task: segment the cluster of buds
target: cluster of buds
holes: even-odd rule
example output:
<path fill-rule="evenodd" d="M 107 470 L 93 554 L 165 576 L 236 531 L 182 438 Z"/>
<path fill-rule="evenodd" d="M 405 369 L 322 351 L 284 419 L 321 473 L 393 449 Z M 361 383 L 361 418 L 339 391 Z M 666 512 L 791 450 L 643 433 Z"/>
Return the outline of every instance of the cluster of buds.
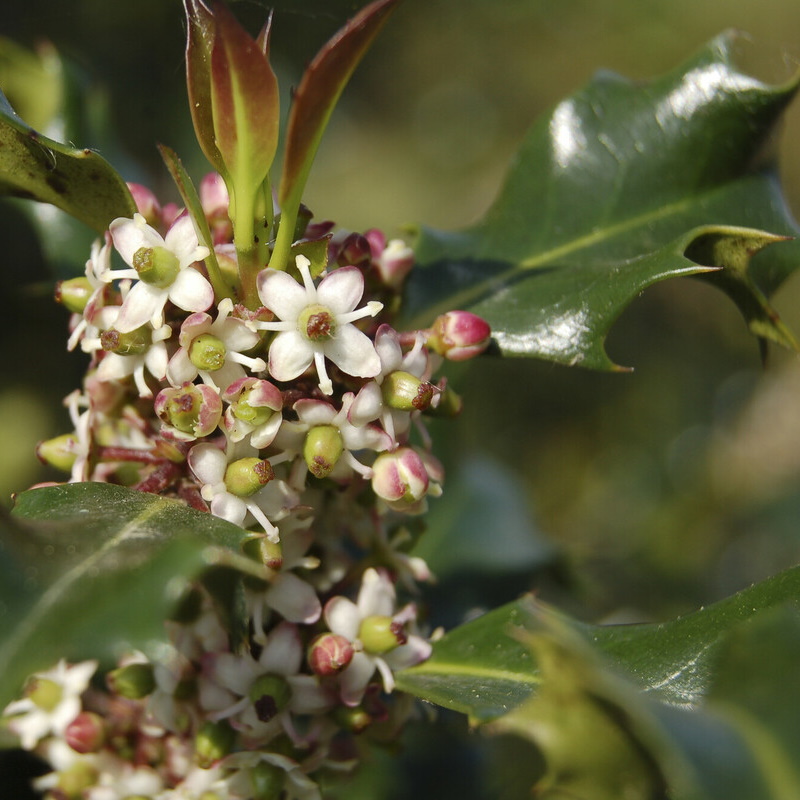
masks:
<path fill-rule="evenodd" d="M 72 313 L 68 346 L 91 357 L 83 387 L 65 399 L 75 430 L 38 446 L 40 459 L 69 473 L 69 480 L 109 482 L 176 499 L 242 528 L 242 552 L 264 577 L 243 579 L 247 635 L 232 636 L 200 581 L 168 627 L 171 646 L 155 661 L 133 652 L 106 676 L 105 690 L 88 684 L 97 664 L 60 665 L 31 679 L 25 697 L 6 708 L 8 728 L 54 767 L 36 784 L 51 800 L 114 800 L 125 798 L 228 800 L 319 797 L 318 779 L 356 764 L 358 735 L 377 728 L 396 731 L 412 707 L 392 694 L 395 671 L 427 659 L 432 645 L 418 630 L 416 606 L 398 603 L 398 589 L 412 595 L 430 576 L 426 563 L 410 552 L 421 527 L 411 522 L 442 489 L 444 475 L 425 425 L 425 416 L 457 414 L 461 401 L 436 373 L 445 360 L 466 360 L 486 349 L 490 339 L 489 325 L 469 311 L 450 311 L 425 329 L 400 331 L 391 326 L 415 256 L 409 245 L 375 230 L 357 233 L 336 230 L 333 223 L 319 222 L 298 202 L 313 151 L 300 125 L 323 124 L 327 113 L 314 83 L 330 88 L 337 68 L 345 72 L 394 0 L 377 0 L 321 52 L 297 90 L 288 132 L 281 189 L 273 199 L 267 174 L 277 141 L 277 92 L 267 57 L 270 26 L 252 41 L 224 7 L 186 0 L 189 31 L 188 63 L 190 99 L 199 141 L 217 171 L 206 176 L 186 209 L 161 203 L 145 186 L 129 185 L 138 213 L 114 219 L 90 253 L 84 276 L 60 283 L 56 297 Z"/>
<path fill-rule="evenodd" d="M 54 771 L 38 781 L 52 798 L 115 798 L 129 795 L 168 798 L 318 797 L 312 773 L 354 765 L 356 749 L 349 739 L 376 724 L 398 726 L 409 705 L 387 703 L 395 671 L 426 659 L 431 644 L 418 633 L 415 604 L 397 605 L 396 585 L 409 592 L 431 576 L 424 562 L 410 554 L 409 518 L 425 511 L 428 497 L 440 495 L 444 476 L 425 426 L 426 415 L 451 413 L 461 405 L 444 380 L 433 376 L 446 358 L 459 360 L 482 351 L 490 341 L 488 325 L 470 312 L 454 311 L 437 318 L 430 329 L 398 332 L 387 320 L 415 258 L 409 246 L 373 230 L 361 236 L 308 222 L 294 248 L 323 255 L 316 263 L 298 251 L 292 270 L 261 269 L 256 278 L 258 305 L 251 307 L 215 292 L 203 263 L 208 256 L 186 211 L 160 204 L 144 186 L 130 186 L 140 210 L 132 219 L 116 219 L 87 262 L 85 276 L 61 283 L 57 298 L 72 311 L 69 345 L 92 357 L 83 388 L 67 397 L 75 431 L 39 445 L 40 458 L 69 472 L 71 481 L 107 481 L 178 499 L 242 527 L 242 553 L 264 565 L 266 580 L 246 583 L 250 639 L 236 650 L 200 587 L 194 611 L 169 624 L 173 645 L 168 659 L 154 664 L 138 653 L 107 676 L 107 692 L 86 691 L 87 665 L 57 667 L 58 675 L 79 675 L 80 682 L 36 676 L 26 698 L 9 706 L 9 728 L 53 763 Z M 202 206 L 210 219 L 226 187 L 213 173 L 201 183 Z M 230 241 L 220 236 L 214 247 L 218 258 L 236 259 Z M 41 686 L 60 685 L 57 702 Z"/>

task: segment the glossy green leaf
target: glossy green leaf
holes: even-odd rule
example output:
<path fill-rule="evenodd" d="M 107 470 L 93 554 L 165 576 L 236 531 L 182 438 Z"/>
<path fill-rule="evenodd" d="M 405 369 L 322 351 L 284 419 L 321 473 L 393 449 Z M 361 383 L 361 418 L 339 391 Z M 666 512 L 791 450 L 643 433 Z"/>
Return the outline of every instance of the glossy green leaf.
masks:
<path fill-rule="evenodd" d="M 123 178 L 93 150 L 72 148 L 54 141 L 33 130 L 15 113 L 4 96 L 0 92 L 0 193 L 51 203 L 99 232 L 105 231 L 112 220 L 122 216 L 131 217 L 137 210 Z"/>
<path fill-rule="evenodd" d="M 701 701 L 710 688 L 718 662 L 721 644 L 735 627 L 755 614 L 784 603 L 800 606 L 800 567 L 796 567 L 685 617 L 659 624 L 596 626 L 571 623 L 600 650 L 608 661 L 631 678 L 636 685 L 654 698 L 680 705 L 689 705 Z M 450 632 L 435 645 L 432 658 L 398 675 L 398 687 L 424 699 L 467 714 L 476 721 L 485 721 L 499 716 L 528 698 L 541 678 L 526 646 L 509 636 L 514 627 L 524 625 L 531 608 L 531 599 L 523 599 L 490 612 Z"/>
<path fill-rule="evenodd" d="M 326 43 L 306 69 L 300 83 L 295 92 L 287 123 L 283 169 L 279 189 L 279 200 L 282 218 L 278 237 L 270 266 L 284 270 L 293 236 L 296 217 L 307 179 L 322 136 L 341 94 L 354 71 L 399 0 L 375 0 L 356 15 Z"/>
<path fill-rule="evenodd" d="M 789 345 L 792 341 L 765 299 L 800 262 L 797 244 L 777 244 L 750 261 L 759 248 L 737 248 L 738 228 L 749 228 L 748 241 L 766 243 L 770 234 L 795 235 L 798 229 L 783 200 L 772 165 L 763 155 L 781 115 L 797 90 L 798 80 L 770 87 L 737 69 L 733 59 L 734 35 L 718 37 L 679 70 L 644 85 L 605 72 L 556 107 L 530 130 L 498 197 L 482 221 L 464 231 L 451 234 L 423 228 L 417 248 L 420 267 L 412 272 L 407 289 L 404 325 L 426 328 L 439 313 L 464 307 L 488 319 L 502 354 L 534 356 L 562 363 L 607 369 L 615 367 L 605 352 L 605 336 L 618 315 L 645 288 L 663 279 L 692 273 L 700 266 L 725 268 L 718 274 L 704 277 L 733 295 L 755 333 Z M 722 245 L 707 246 L 712 236 Z"/>
<path fill-rule="evenodd" d="M 242 535 L 241 529 L 215 517 L 188 508 L 179 502 L 108 484 L 83 483 L 55 486 L 27 491 L 18 496 L 12 518 L 5 522 L 0 543 L 0 650 L 0 706 L 4 705 L 20 688 L 26 676 L 61 659 L 113 658 L 121 647 L 145 647 L 163 637 L 163 622 L 187 583 L 208 566 L 236 559 Z"/>
<path fill-rule="evenodd" d="M 523 705 L 491 726 L 497 732 L 515 732 L 533 741 L 541 750 L 548 769 L 533 789 L 536 796 L 548 799 L 568 797 L 578 800 L 703 800 L 780 800 L 797 795 L 798 783 L 793 784 L 794 795 L 773 793 L 774 784 L 763 769 L 742 731 L 737 730 L 713 704 L 700 708 L 680 708 L 659 704 L 618 675 L 578 632 L 553 613 L 539 609 L 530 624 L 531 630 L 520 636 L 521 642 L 533 652 L 541 668 L 542 688 Z"/>

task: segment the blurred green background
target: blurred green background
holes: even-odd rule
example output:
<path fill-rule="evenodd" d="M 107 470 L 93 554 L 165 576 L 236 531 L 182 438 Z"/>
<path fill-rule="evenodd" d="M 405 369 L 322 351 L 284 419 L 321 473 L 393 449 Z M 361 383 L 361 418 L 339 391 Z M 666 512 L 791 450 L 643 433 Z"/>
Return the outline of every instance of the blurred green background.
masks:
<path fill-rule="evenodd" d="M 533 545 L 511 574 L 508 563 L 449 570 L 431 599 L 452 603 L 451 622 L 471 606 L 493 606 L 529 589 L 583 619 L 641 620 L 671 617 L 717 599 L 800 560 L 800 365 L 795 354 L 770 351 L 766 370 L 732 303 L 706 284 L 686 279 L 652 288 L 623 315 L 609 338 L 609 353 L 619 363 L 636 367 L 632 374 L 600 374 L 532 362 L 483 360 L 450 372 L 466 403 L 460 420 L 436 427 L 451 473 L 467 462 L 514 475 L 532 523 L 515 527 L 515 536 L 531 536 Z M 641 80 L 674 68 L 722 29 L 742 30 L 742 60 L 760 79 L 783 80 L 800 64 L 800 4 L 786 0 L 614 0 L 406 0 L 392 18 L 346 92 L 321 148 L 306 199 L 316 216 L 356 230 L 379 225 L 395 236 L 406 222 L 458 229 L 476 219 L 489 204 L 530 122 L 602 67 Z M 154 146 L 160 141 L 176 149 L 197 179 L 206 170 L 193 139 L 184 86 L 182 9 L 179 0 L 141 0 L 127 5 L 85 0 L 68 3 L 33 0 L 4 9 L 0 34 L 46 55 L 47 41 L 61 54 L 71 89 L 60 99 L 52 57 L 21 76 L 18 57 L 0 58 L 0 84 L 22 116 L 66 110 L 71 141 L 98 149 L 129 179 L 147 183 L 167 199 L 175 197 Z M 82 271 L 91 235 L 75 246 L 71 231 L 41 248 L 17 206 L 7 203 L 1 216 L 4 378 L 0 386 L 0 490 L 3 498 L 42 477 L 32 453 L 35 441 L 67 430 L 68 420 L 59 400 L 78 384 L 84 358 L 64 351 L 66 312 L 51 303 L 51 272 Z M 324 40 L 361 4 L 342 0 L 286 0 L 274 3 L 273 59 L 285 93 Z M 789 205 L 800 210 L 800 101 L 788 113 L 778 150 Z M 800 332 L 800 282 L 794 278 L 778 294 L 775 304 L 790 326 Z M 265 4 L 237 2 L 234 9 L 254 33 L 263 21 Z M 480 786 L 467 776 L 461 779 L 487 797 L 522 796 Z M 506 534 L 508 504 L 505 499 L 496 519 Z M 489 547 L 504 532 L 484 531 Z"/>

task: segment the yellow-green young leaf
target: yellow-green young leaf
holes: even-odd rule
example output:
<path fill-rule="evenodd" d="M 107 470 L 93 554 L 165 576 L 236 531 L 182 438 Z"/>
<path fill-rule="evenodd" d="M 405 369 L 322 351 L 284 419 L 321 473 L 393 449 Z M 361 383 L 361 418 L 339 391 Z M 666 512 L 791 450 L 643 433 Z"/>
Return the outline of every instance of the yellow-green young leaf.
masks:
<path fill-rule="evenodd" d="M 99 232 L 106 230 L 110 222 L 117 217 L 131 217 L 137 210 L 124 179 L 93 150 L 72 148 L 49 139 L 31 128 L 15 113 L 0 91 L 0 194 L 7 194 L 53 204 Z"/>
<path fill-rule="evenodd" d="M 733 57 L 734 36 L 730 33 L 717 38 L 676 71 L 645 84 L 607 73 L 598 74 L 586 87 L 560 103 L 528 132 L 500 194 L 481 222 L 464 231 L 448 233 L 422 228 L 417 248 L 419 265 L 409 276 L 402 325 L 426 328 L 439 313 L 463 307 L 488 319 L 501 353 L 613 370 L 604 345 L 607 332 L 622 310 L 646 287 L 667 278 L 691 273 L 697 267 L 723 267 L 718 274 L 703 277 L 733 296 L 755 334 L 787 344 L 792 340 L 765 299 L 800 263 L 799 243 L 779 243 L 754 256 L 761 245 L 799 232 L 782 197 L 772 162 L 763 155 L 783 112 L 797 91 L 798 79 L 772 87 L 739 70 Z M 747 238 L 754 247 L 739 247 L 735 228 L 750 228 Z"/>
<path fill-rule="evenodd" d="M 27 674 L 54 664 L 59 659 L 114 658 L 121 646 L 146 648 L 148 643 L 164 638 L 163 623 L 187 584 L 210 565 L 237 559 L 243 530 L 213 516 L 189 509 L 180 502 L 108 484 L 80 483 L 31 490 L 18 495 L 12 518 L 1 518 L 0 565 L 0 708 L 19 690 Z"/>

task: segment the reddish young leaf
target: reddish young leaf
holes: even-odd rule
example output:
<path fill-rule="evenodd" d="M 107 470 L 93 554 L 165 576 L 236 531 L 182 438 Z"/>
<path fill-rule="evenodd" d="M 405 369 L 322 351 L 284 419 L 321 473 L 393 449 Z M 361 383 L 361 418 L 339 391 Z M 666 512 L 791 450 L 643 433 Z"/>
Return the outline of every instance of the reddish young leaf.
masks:
<path fill-rule="evenodd" d="M 287 126 L 284 164 L 279 193 L 282 214 L 287 223 L 286 230 L 294 227 L 294 217 L 318 146 L 333 109 L 350 77 L 399 0 L 376 0 L 361 11 L 325 44 L 306 70 L 296 91 Z M 281 248 L 276 247 L 276 267 L 282 268 L 291 242 L 282 240 L 287 236 L 282 227 Z"/>

